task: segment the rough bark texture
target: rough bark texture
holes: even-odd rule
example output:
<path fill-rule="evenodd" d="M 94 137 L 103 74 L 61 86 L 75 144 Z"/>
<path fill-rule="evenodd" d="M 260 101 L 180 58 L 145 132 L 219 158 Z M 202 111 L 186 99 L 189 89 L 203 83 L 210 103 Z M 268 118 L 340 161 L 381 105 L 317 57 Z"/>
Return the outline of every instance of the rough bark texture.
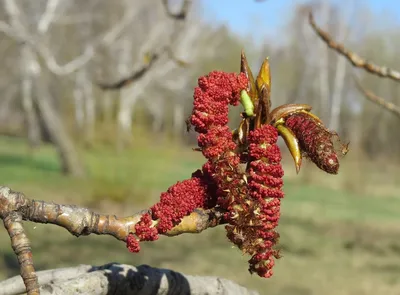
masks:
<path fill-rule="evenodd" d="M 98 267 L 86 265 L 82 265 L 75 267 L 50 270 L 38 272 L 41 295 L 95 294 L 99 295 L 118 294 L 122 295 L 126 294 L 145 295 L 169 294 L 180 295 L 211 295 L 215 294 L 244 295 L 256 295 L 259 293 L 247 289 L 231 281 L 216 277 L 204 277 L 187 275 L 166 269 L 153 268 L 147 265 L 143 265 L 136 267 L 122 264 L 113 263 Z M 24 284 L 19 276 L 0 282 L 0 295 L 13 295 L 23 293 L 25 289 Z"/>

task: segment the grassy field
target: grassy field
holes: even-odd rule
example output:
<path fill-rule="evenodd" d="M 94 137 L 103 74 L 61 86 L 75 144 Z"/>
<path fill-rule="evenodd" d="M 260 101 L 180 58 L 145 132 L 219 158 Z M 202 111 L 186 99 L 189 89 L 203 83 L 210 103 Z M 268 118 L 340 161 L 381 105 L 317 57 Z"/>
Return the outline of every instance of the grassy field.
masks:
<path fill-rule="evenodd" d="M 282 216 L 279 228 L 283 256 L 276 264 L 274 276 L 270 279 L 262 279 L 247 272 L 247 259 L 227 241 L 223 228 L 212 229 L 198 235 L 184 235 L 172 238 L 162 237 L 158 242 L 144 243 L 140 254 L 132 254 L 127 251 L 124 244 L 106 236 L 73 237 L 67 232 L 54 226 L 26 223 L 27 232 L 32 241 L 34 258 L 38 270 L 43 269 L 81 264 L 97 265 L 112 262 L 117 262 L 135 265 L 144 264 L 172 269 L 194 275 L 214 275 L 231 279 L 249 288 L 256 289 L 262 294 L 306 295 L 317 294 L 337 295 L 352 294 L 400 294 L 400 227 L 400 195 L 396 196 L 399 188 L 394 186 L 389 190 L 374 189 L 393 174 L 371 176 L 355 171 L 351 165 L 346 166 L 345 158 L 342 176 L 331 176 L 305 166 L 298 177 L 293 176 L 294 165 L 285 160 L 287 173 L 284 189 L 286 194 L 282 207 Z M 83 181 L 60 176 L 56 153 L 49 147 L 44 147 L 31 154 L 23 141 L 9 138 L 0 138 L 0 183 L 36 199 L 50 200 L 61 203 L 84 205 L 103 213 L 127 215 L 149 206 L 156 202 L 160 193 L 178 180 L 184 180 L 204 162 L 200 154 L 169 144 L 158 144 L 154 148 L 143 139 L 132 149 L 118 153 L 109 148 L 96 148 L 81 153 L 90 176 Z M 0 228 L 0 280 L 18 273 L 18 265 L 5 230 Z M 351 177 L 358 177 L 355 181 L 368 180 L 362 190 L 351 187 Z"/>

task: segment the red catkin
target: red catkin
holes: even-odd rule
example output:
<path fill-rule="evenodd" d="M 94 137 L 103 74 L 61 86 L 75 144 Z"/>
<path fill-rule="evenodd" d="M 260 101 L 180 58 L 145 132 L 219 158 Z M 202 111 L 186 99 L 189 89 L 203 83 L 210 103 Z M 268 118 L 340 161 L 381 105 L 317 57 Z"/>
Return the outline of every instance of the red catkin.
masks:
<path fill-rule="evenodd" d="M 200 78 L 194 92 L 194 104 L 191 122 L 199 133 L 198 144 L 202 148 L 204 156 L 211 161 L 212 165 L 208 169 L 204 166 L 203 172 L 199 171 L 195 172 L 190 179 L 177 183 L 169 188 L 166 192 L 161 194 L 160 201 L 151 208 L 151 213 L 144 214 L 135 226 L 135 236 L 129 235 L 126 246 L 132 251 L 140 251 L 138 240 L 157 240 L 159 235 L 167 232 L 180 222 L 183 217 L 191 213 L 195 208 L 206 208 L 212 204 L 215 205 L 217 201 L 217 190 L 219 190 L 224 168 L 230 165 L 236 165 L 236 155 L 225 156 L 228 151 L 232 151 L 236 146 L 232 139 L 231 131 L 226 125 L 228 121 L 228 104 L 238 105 L 241 90 L 247 87 L 247 79 L 244 74 L 238 74 L 213 71 L 209 75 Z M 220 165 L 214 165 L 218 161 Z M 213 176 L 217 172 L 218 176 Z"/>
<path fill-rule="evenodd" d="M 162 193 L 159 202 L 151 207 L 151 213 L 143 214 L 140 220 L 135 226 L 135 235 L 129 234 L 127 241 L 127 246 L 131 252 L 138 252 L 140 249 L 138 241 L 153 241 L 158 239 L 159 235 L 167 232 L 180 222 L 183 217 L 191 213 L 197 208 L 207 208 L 213 193 L 208 187 L 210 183 L 209 176 L 205 175 L 200 170 L 193 173 L 192 178 L 175 184 L 168 189 L 167 192 Z"/>
<path fill-rule="evenodd" d="M 285 125 L 292 130 L 299 141 L 300 148 L 310 160 L 316 164 L 316 166 L 328 173 L 333 174 L 337 174 L 339 169 L 339 160 L 332 141 L 333 134 L 328 131 L 323 125 L 305 113 L 297 113 L 288 117 L 285 122 Z"/>
<path fill-rule="evenodd" d="M 279 258 L 279 252 L 273 248 L 278 243 L 279 235 L 275 230 L 280 217 L 280 200 L 284 195 L 282 190 L 283 182 L 283 170 L 281 164 L 281 155 L 277 143 L 278 134 L 276 129 L 269 125 L 264 125 L 257 129 L 250 132 L 248 138 L 248 158 L 250 162 L 246 171 L 240 169 L 240 160 L 242 155 L 237 153 L 237 146 L 232 137 L 232 133 L 228 126 L 228 104 L 238 105 L 241 90 L 246 88 L 248 80 L 243 73 L 237 74 L 214 71 L 208 75 L 200 78 L 194 92 L 193 112 L 190 121 L 198 133 L 198 145 L 207 160 L 202 169 L 194 173 L 190 179 L 175 184 L 162 194 L 158 203 L 151 207 L 150 212 L 143 215 L 139 223 L 135 227 L 135 234 L 130 234 L 127 239 L 127 246 L 131 252 L 139 252 L 139 240 L 157 240 L 159 234 L 165 233 L 179 223 L 183 217 L 191 213 L 196 208 L 210 208 L 217 206 L 227 211 L 225 218 L 230 223 L 226 226 L 227 237 L 245 253 L 251 255 L 249 262 L 249 271 L 257 273 L 260 277 L 271 277 L 275 258 Z"/>
<path fill-rule="evenodd" d="M 284 195 L 282 189 L 283 183 L 282 179 L 283 175 L 283 170 L 280 163 L 281 159 L 280 151 L 276 144 L 278 136 L 276 129 L 269 125 L 264 125 L 259 128 L 249 133 L 249 146 L 248 150 L 251 161 L 248 171 L 248 185 L 235 195 L 230 204 L 230 224 L 226 227 L 228 234 L 228 238 L 244 252 L 252 256 L 249 262 L 249 270 L 251 273 L 255 272 L 262 277 L 270 277 L 272 274 L 272 268 L 274 264 L 274 258 L 279 258 L 279 252 L 273 248 L 277 243 L 279 235 L 275 230 L 280 217 L 280 200 Z"/>

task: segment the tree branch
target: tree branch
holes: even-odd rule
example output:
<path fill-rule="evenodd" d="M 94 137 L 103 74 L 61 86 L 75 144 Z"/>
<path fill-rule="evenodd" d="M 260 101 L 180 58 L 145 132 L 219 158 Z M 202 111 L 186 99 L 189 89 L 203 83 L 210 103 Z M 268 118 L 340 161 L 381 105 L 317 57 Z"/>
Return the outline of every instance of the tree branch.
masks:
<path fill-rule="evenodd" d="M 160 55 L 160 54 L 154 53 L 145 58 L 146 60 L 144 65 L 139 69 L 133 72 L 131 75 L 116 82 L 109 83 L 103 82 L 98 82 L 96 83 L 101 89 L 106 90 L 113 90 L 122 88 L 136 81 L 144 76 L 146 72 L 150 70 L 154 63 L 159 59 Z"/>
<path fill-rule="evenodd" d="M 51 24 L 54 20 L 56 15 L 55 13 L 59 4 L 60 0 L 48 0 L 46 6 L 46 8 L 44 12 L 40 18 L 37 28 L 38 32 L 42 34 L 47 32 Z"/>
<path fill-rule="evenodd" d="M 336 43 L 328 33 L 319 28 L 315 22 L 312 12 L 309 12 L 309 22 L 311 26 L 314 30 L 317 35 L 326 43 L 328 47 L 334 50 L 345 57 L 351 62 L 353 66 L 358 68 L 362 68 L 368 72 L 378 76 L 391 79 L 395 81 L 400 82 L 400 72 L 391 69 L 387 67 L 381 66 L 376 65 L 367 61 L 355 53 L 345 48 L 343 44 Z"/>
<path fill-rule="evenodd" d="M 114 215 L 106 215 L 98 214 L 86 208 L 73 205 L 64 205 L 35 200 L 27 198 L 21 193 L 12 191 L 9 187 L 0 187 L 0 219 L 5 218 L 9 213 L 14 211 L 20 213 L 23 220 L 39 223 L 48 223 L 60 226 L 66 229 L 75 236 L 95 234 L 100 235 L 110 235 L 119 240 L 125 241 L 128 234 L 135 232 L 135 226 L 139 221 L 141 216 L 149 210 L 142 211 L 127 217 L 118 217 Z M 216 210 L 207 210 L 198 208 L 188 216 L 182 218 L 182 222 L 164 235 L 175 236 L 184 233 L 198 233 L 210 227 L 214 227 L 224 222 L 223 219 L 223 212 Z"/>
<path fill-rule="evenodd" d="M 336 43 L 328 33 L 319 28 L 315 22 L 312 12 L 309 12 L 309 22 L 312 27 L 316 33 L 330 48 L 334 50 L 341 55 L 345 57 L 351 62 L 353 66 L 357 68 L 361 68 L 372 74 L 385 78 L 389 78 L 397 82 L 400 82 L 400 72 L 393 70 L 389 68 L 376 65 L 367 61 L 359 56 L 355 53 L 345 48 L 343 44 Z M 383 98 L 378 96 L 371 91 L 364 88 L 356 77 L 354 77 L 356 85 L 359 91 L 369 100 L 391 112 L 400 118 L 400 107 L 392 103 L 387 101 Z"/>
<path fill-rule="evenodd" d="M 15 211 L 11 211 L 3 215 L 1 215 L 6 229 L 11 239 L 12 248 L 18 259 L 20 266 L 20 273 L 28 294 L 29 295 L 34 295 L 39 294 L 39 286 L 33 263 L 31 248 L 29 239 L 26 235 L 22 225 L 22 220 L 21 213 Z"/>
<path fill-rule="evenodd" d="M 22 225 L 22 220 L 38 223 L 48 223 L 60 226 L 66 229 L 75 236 L 95 234 L 100 235 L 110 235 L 119 240 L 125 241 L 130 233 L 135 233 L 135 226 L 140 220 L 143 214 L 150 211 L 146 210 L 127 217 L 118 217 L 114 215 L 106 215 L 98 214 L 86 208 L 80 207 L 73 205 L 63 205 L 30 199 L 26 197 L 21 193 L 15 192 L 6 187 L 0 187 L 0 217 L 4 222 L 10 236 L 12 242 L 12 246 L 18 258 L 21 268 L 21 274 L 29 295 L 37 294 L 38 286 L 38 281 L 33 264 L 30 243 L 24 232 Z M 199 208 L 194 210 L 190 215 L 184 217 L 180 223 L 164 234 L 167 236 L 174 236 L 186 233 L 199 233 L 208 228 L 213 227 L 226 222 L 223 218 L 224 210 L 214 209 L 207 210 Z"/>
<path fill-rule="evenodd" d="M 135 294 L 139 295 L 150 294 L 172 294 L 179 295 L 183 294 L 202 295 L 232 294 L 237 295 L 256 295 L 259 293 L 247 289 L 231 281 L 216 277 L 203 277 L 187 275 L 165 269 L 154 268 L 147 265 L 143 265 L 136 267 L 128 265 L 114 263 L 110 263 L 99 267 L 86 265 L 82 265 L 75 267 L 56 269 L 38 272 L 41 294 L 46 295 L 77 294 Z M 0 295 L 15 295 L 24 292 L 24 288 L 20 277 L 14 277 L 0 283 Z"/>
<path fill-rule="evenodd" d="M 364 88 L 358 78 L 354 77 L 356 86 L 361 93 L 369 100 L 378 105 L 393 113 L 395 115 L 400 118 L 400 107 L 392 103 L 387 101 L 383 98 L 377 95 L 371 91 Z"/>

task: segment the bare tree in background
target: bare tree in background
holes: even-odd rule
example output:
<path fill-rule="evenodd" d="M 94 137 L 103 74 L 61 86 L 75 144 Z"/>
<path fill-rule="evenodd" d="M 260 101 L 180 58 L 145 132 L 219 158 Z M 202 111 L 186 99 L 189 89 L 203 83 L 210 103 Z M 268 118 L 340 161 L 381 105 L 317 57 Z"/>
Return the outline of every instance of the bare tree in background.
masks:
<path fill-rule="evenodd" d="M 155 79 L 162 79 L 167 73 L 183 63 L 172 56 L 172 43 L 177 40 L 182 29 L 177 23 L 181 23 L 185 20 L 190 1 L 184 1 L 182 6 L 176 14 L 166 1 L 162 2 L 124 1 L 121 10 L 121 15 L 101 33 L 95 32 L 90 28 L 96 15 L 95 5 L 108 5 L 108 2 L 92 0 L 84 4 L 72 0 L 68 1 L 49 0 L 22 5 L 14 0 L 2 0 L 8 21 L 0 21 L 0 30 L 19 43 L 21 59 L 22 93 L 22 101 L 30 142 L 34 146 L 40 142 L 40 128 L 38 123 L 40 118 L 59 154 L 63 171 L 71 175 L 80 176 L 84 175 L 84 169 L 76 150 L 58 109 L 66 104 L 58 97 L 51 97 L 55 93 L 50 91 L 50 83 L 54 83 L 55 77 L 60 77 L 67 82 L 74 84 L 73 91 L 75 114 L 75 119 L 79 128 L 83 128 L 86 142 L 91 142 L 94 133 L 96 114 L 96 103 L 92 87 L 93 59 L 97 58 L 97 53 L 102 47 L 108 50 L 118 45 L 122 54 L 117 54 L 120 58 L 117 63 L 121 72 L 123 66 L 130 68 L 133 64 L 143 65 L 142 73 L 136 77 L 134 88 L 121 95 L 118 119 L 121 133 L 131 133 L 132 116 L 134 105 L 146 87 Z M 71 23 L 77 28 L 79 42 L 73 51 L 69 49 L 71 45 L 62 40 L 66 44 L 64 48 L 54 41 L 59 39 L 60 32 L 73 32 L 62 29 Z M 78 52 L 70 61 L 61 66 L 57 60 L 57 56 L 64 53 L 70 58 L 72 52 Z M 133 20 L 139 25 L 135 31 L 126 29 L 134 27 Z M 151 74 L 146 72 L 151 65 L 155 70 Z M 133 61 L 132 56 L 137 57 Z M 156 98 L 158 102 L 162 98 Z M 61 94 L 59 89 L 57 95 Z"/>
<path fill-rule="evenodd" d="M 39 130 L 38 121 L 33 104 L 33 99 L 35 99 L 39 115 L 42 119 L 59 154 L 61 160 L 62 170 L 66 173 L 76 176 L 84 176 L 84 169 L 79 159 L 74 146 L 53 107 L 51 102 L 51 98 L 46 85 L 41 76 L 42 72 L 42 68 L 37 56 L 38 52 L 42 53 L 42 57 L 46 59 L 49 69 L 56 71 L 60 74 L 72 72 L 76 63 L 80 63 L 80 59 L 71 62 L 63 67 L 60 67 L 50 53 L 50 49 L 45 45 L 41 43 L 36 38 L 40 39 L 47 33 L 54 18 L 59 1 L 49 0 L 44 11 L 36 25 L 34 32 L 30 32 L 31 27 L 23 22 L 31 22 L 25 15 L 29 15 L 22 11 L 15 0 L 3 0 L 4 8 L 8 16 L 10 24 L 0 23 L 2 30 L 21 43 L 21 56 L 22 62 L 29 66 L 25 69 L 21 67 L 23 73 L 23 105 L 28 125 L 28 137 L 33 144 L 37 144 L 39 140 Z M 33 95 L 33 83 L 36 87 L 37 93 Z M 29 14 L 35 17 L 35 13 Z"/>
<path fill-rule="evenodd" d="M 119 108 L 117 114 L 118 132 L 119 136 L 118 143 L 120 147 L 130 143 L 132 135 L 132 124 L 135 107 L 140 98 L 144 97 L 144 93 L 151 97 L 144 98 L 144 103 L 153 118 L 153 131 L 159 131 L 163 120 L 164 112 L 165 97 L 158 95 L 151 95 L 151 86 L 158 84 L 165 89 L 184 89 L 190 76 L 178 72 L 184 70 L 187 65 L 183 58 L 189 58 L 188 53 L 196 54 L 194 43 L 199 32 L 197 27 L 188 25 L 187 16 L 189 12 L 191 1 L 184 0 L 180 3 L 181 7 L 170 7 L 168 1 L 137 1 L 134 6 L 131 1 L 123 1 L 125 10 L 135 9 L 137 16 L 137 23 L 134 32 L 128 29 L 116 44 L 120 52 L 116 61 L 118 76 L 123 77 L 115 82 L 99 83 L 100 87 L 105 90 L 120 89 Z M 178 106 L 175 111 L 175 117 L 183 118 L 182 111 Z M 137 67 L 132 69 L 132 65 L 138 65 Z M 175 123 L 176 126 L 183 126 Z M 152 21 L 157 18 L 157 22 Z"/>

